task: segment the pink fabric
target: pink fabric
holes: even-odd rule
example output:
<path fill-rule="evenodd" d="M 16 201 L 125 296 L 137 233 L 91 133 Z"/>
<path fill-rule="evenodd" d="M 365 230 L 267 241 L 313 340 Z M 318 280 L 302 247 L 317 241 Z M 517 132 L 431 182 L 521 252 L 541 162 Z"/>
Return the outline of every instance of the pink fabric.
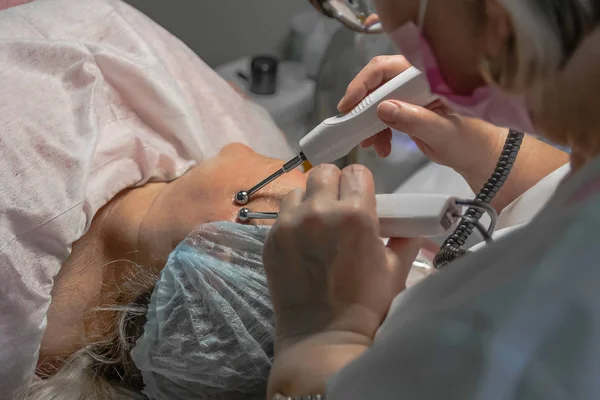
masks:
<path fill-rule="evenodd" d="M 243 99 L 182 43 L 144 16 L 119 0 L 39 0 L 0 12 L 0 181 L 0 381 L 0 397 L 11 399 L 17 389 L 32 379 L 43 332 L 54 278 L 70 252 L 70 245 L 86 231 L 98 209 L 123 189 L 153 181 L 174 180 L 197 162 L 214 155 L 228 142 L 242 142 L 269 156 L 288 159 L 293 154 L 283 136 L 264 111 Z"/>
<path fill-rule="evenodd" d="M 31 2 L 33 0 L 0 0 L 0 10 L 1 10 L 12 7 Z"/>

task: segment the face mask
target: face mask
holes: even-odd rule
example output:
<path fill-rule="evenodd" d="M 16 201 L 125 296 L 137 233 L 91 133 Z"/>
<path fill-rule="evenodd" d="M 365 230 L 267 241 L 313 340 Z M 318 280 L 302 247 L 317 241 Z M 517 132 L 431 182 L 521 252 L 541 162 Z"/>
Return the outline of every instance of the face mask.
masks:
<path fill-rule="evenodd" d="M 409 22 L 390 33 L 390 37 L 401 53 L 411 64 L 426 74 L 432 93 L 437 95 L 450 107 L 460 114 L 485 120 L 499 126 L 507 127 L 529 133 L 534 133 L 535 129 L 523 97 L 507 94 L 495 87 L 489 85 L 478 88 L 469 96 L 456 95 L 445 81 L 434 53 L 429 43 L 422 33 L 428 0 L 420 0 L 419 25 Z"/>

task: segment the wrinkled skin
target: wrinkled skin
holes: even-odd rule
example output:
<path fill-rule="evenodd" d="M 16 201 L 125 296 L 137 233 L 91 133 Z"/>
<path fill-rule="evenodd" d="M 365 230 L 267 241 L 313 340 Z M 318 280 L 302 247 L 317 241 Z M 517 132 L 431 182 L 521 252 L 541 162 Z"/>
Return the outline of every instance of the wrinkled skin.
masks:
<path fill-rule="evenodd" d="M 115 304 L 119 285 L 132 270 L 138 271 L 134 263 L 156 274 L 162 269 L 171 250 L 189 233 L 200 224 L 217 221 L 236 221 L 239 206 L 232 199 L 238 191 L 249 188 L 282 166 L 284 161 L 263 157 L 244 145 L 232 144 L 223 148 L 218 156 L 203 162 L 175 181 L 168 183 L 154 183 L 125 191 L 115 198 L 96 215 L 88 232 L 74 244 L 71 256 L 62 267 L 52 291 L 52 303 L 48 312 L 48 324 L 42 344 L 38 366 L 43 370 L 51 372 L 57 364 L 56 357 L 66 357 L 84 346 L 85 335 L 97 333 L 106 328 L 99 319 L 90 324 L 84 321 L 85 314 L 93 307 Z M 297 169 L 285 175 L 255 195 L 247 206 L 250 210 L 263 211 L 278 211 L 280 202 L 287 193 L 294 189 L 305 187 L 306 177 Z M 253 223 L 271 223 L 268 221 L 254 221 Z"/>

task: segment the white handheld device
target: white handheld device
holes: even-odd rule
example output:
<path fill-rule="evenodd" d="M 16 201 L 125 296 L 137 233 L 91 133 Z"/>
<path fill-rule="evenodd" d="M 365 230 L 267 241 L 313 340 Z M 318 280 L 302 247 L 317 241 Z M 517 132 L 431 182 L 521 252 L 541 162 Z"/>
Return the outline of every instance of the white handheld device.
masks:
<path fill-rule="evenodd" d="M 456 198 L 442 195 L 402 194 L 386 194 L 377 196 L 377 213 L 380 224 L 380 236 L 384 238 L 421 238 L 441 236 L 453 229 L 460 217 L 461 209 Z"/>
<path fill-rule="evenodd" d="M 423 73 L 414 67 L 411 67 L 368 95 L 348 114 L 330 118 L 324 121 L 300 140 L 301 153 L 287 163 L 280 169 L 247 191 L 240 191 L 235 197 L 235 203 L 242 205 L 247 204 L 253 194 L 280 176 L 294 169 L 307 160 L 313 165 L 333 162 L 349 154 L 351 150 L 366 139 L 385 129 L 386 125 L 378 118 L 377 108 L 381 102 L 391 99 L 399 100 L 421 106 L 425 106 L 437 98 L 431 94 L 428 82 Z"/>
<path fill-rule="evenodd" d="M 380 236 L 384 238 L 422 238 L 439 236 L 448 233 L 455 225 L 459 218 L 461 210 L 456 198 L 442 195 L 392 194 L 376 195 L 377 205 L 377 213 L 380 224 Z M 247 222 L 253 219 L 276 219 L 280 213 L 274 212 L 253 212 L 246 208 L 242 208 L 238 215 L 238 219 L 243 222 Z"/>
<path fill-rule="evenodd" d="M 377 117 L 377 108 L 383 101 L 393 99 L 402 101 L 421 106 L 429 105 L 436 98 L 431 93 L 427 79 L 422 72 L 415 68 L 411 67 L 380 87 L 372 93 L 366 96 L 352 111 L 345 115 L 336 116 L 325 120 L 300 140 L 300 146 L 305 157 L 313 166 L 324 163 L 330 163 L 347 155 L 355 147 L 363 141 L 386 128 L 386 125 Z"/>

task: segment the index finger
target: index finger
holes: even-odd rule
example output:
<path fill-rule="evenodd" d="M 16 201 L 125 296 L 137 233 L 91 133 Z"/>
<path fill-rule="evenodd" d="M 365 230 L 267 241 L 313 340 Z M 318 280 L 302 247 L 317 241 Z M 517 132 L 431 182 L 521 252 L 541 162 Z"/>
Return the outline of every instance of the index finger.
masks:
<path fill-rule="evenodd" d="M 339 196 L 339 184 L 341 172 L 337 166 L 328 164 L 322 164 L 312 169 L 307 181 L 305 196 L 306 201 L 310 199 L 319 201 L 322 200 L 338 200 Z"/>
<path fill-rule="evenodd" d="M 348 86 L 345 96 L 338 105 L 338 110 L 343 113 L 348 112 L 370 93 L 380 86 L 406 70 L 412 65 L 402 56 L 397 55 L 393 56 L 380 56 L 376 57 L 360 72 L 357 75 Z"/>

